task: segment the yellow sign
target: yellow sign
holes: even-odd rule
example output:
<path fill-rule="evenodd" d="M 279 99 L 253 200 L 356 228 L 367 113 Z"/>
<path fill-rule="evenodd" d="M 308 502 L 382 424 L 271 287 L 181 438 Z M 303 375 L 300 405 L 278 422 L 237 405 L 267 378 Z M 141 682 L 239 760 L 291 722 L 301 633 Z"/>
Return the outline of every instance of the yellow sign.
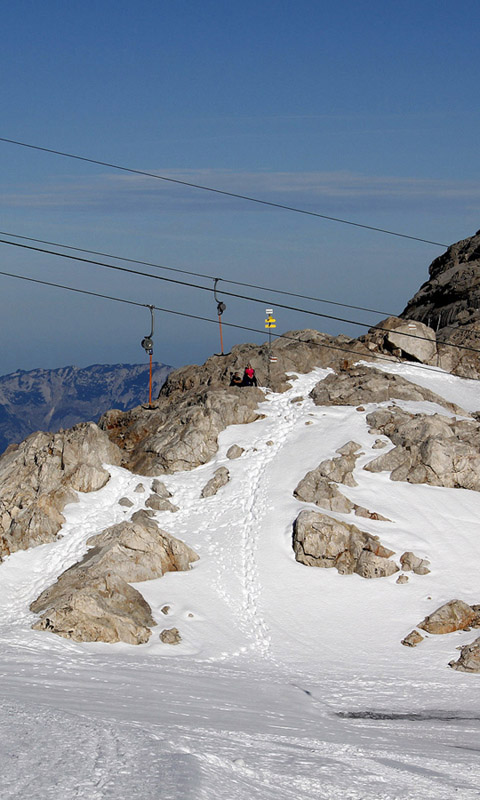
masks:
<path fill-rule="evenodd" d="M 274 324 L 276 321 L 274 317 L 268 316 L 265 320 L 265 328 L 267 329 L 272 328 L 276 328 L 276 324 Z"/>

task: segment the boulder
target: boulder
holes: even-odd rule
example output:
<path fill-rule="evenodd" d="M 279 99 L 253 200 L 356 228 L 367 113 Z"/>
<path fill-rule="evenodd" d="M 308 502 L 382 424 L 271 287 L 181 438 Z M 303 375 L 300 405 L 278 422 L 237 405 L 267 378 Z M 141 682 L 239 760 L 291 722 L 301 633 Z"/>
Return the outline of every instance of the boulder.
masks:
<path fill-rule="evenodd" d="M 163 511 L 167 510 L 173 512 L 175 512 L 179 510 L 178 506 L 174 505 L 167 499 L 162 497 L 156 493 L 152 493 L 146 501 L 145 503 L 146 507 L 155 511 Z"/>
<path fill-rule="evenodd" d="M 154 479 L 152 482 L 152 492 L 164 499 L 167 499 L 173 496 L 172 495 L 171 492 L 167 489 L 164 483 L 158 479 Z"/>
<path fill-rule="evenodd" d="M 168 644 L 175 645 L 180 644 L 182 638 L 178 629 L 176 627 L 169 629 L 165 629 L 160 633 L 160 639 L 163 643 Z"/>
<path fill-rule="evenodd" d="M 461 600 L 455 599 L 446 603 L 429 615 L 417 626 L 431 634 L 444 634 L 463 629 L 469 626 L 476 616 L 475 612 L 471 607 Z"/>
<path fill-rule="evenodd" d="M 230 478 L 228 469 L 225 467 L 220 467 L 215 471 L 214 475 L 207 483 L 202 490 L 201 495 L 202 499 L 216 495 L 219 489 L 228 483 Z"/>
<path fill-rule="evenodd" d="M 15 448 L 0 457 L 0 558 L 16 551 L 54 540 L 64 521 L 62 512 L 65 505 L 77 499 L 76 491 L 89 492 L 102 488 L 109 480 L 110 474 L 103 464 L 120 464 L 121 452 L 94 423 L 84 423 L 56 434 L 38 433 L 33 434 Z"/>
<path fill-rule="evenodd" d="M 340 483 L 350 486 L 358 485 L 353 477 L 353 470 L 358 456 L 354 454 L 361 447 L 353 442 L 349 442 L 338 450 L 339 457 L 321 462 L 317 468 L 307 473 L 294 490 L 293 494 L 300 500 L 314 503 L 320 507 L 343 513 L 349 513 L 356 506 L 340 492 L 335 484 Z"/>
<path fill-rule="evenodd" d="M 50 631 L 77 641 L 124 641 L 136 644 L 147 640 L 150 635 L 149 626 L 153 625 L 150 608 L 141 595 L 128 584 L 160 577 L 168 571 L 188 570 L 192 562 L 198 560 L 196 553 L 182 542 L 159 528 L 155 522 L 144 516 L 140 522 L 122 522 L 89 539 L 87 543 L 91 548 L 82 560 L 67 570 L 31 604 L 30 609 L 35 613 L 42 613 L 42 617 L 33 627 Z"/>
<path fill-rule="evenodd" d="M 401 568 L 405 571 L 410 571 L 420 575 L 425 575 L 430 573 L 429 565 L 430 563 L 427 559 L 423 559 L 416 556 L 411 551 L 407 551 L 400 556 L 400 560 Z"/>
<path fill-rule="evenodd" d="M 418 645 L 425 638 L 417 631 L 413 629 L 401 642 L 402 645 L 410 647 L 414 647 Z"/>
<path fill-rule="evenodd" d="M 437 364 L 437 341 L 435 331 L 427 325 L 419 321 L 407 320 L 394 316 L 390 316 L 380 322 L 366 334 L 360 337 L 360 341 L 365 343 L 371 352 L 381 354 L 385 356 L 406 359 L 428 364 Z"/>
<path fill-rule="evenodd" d="M 460 658 L 456 661 L 450 661 L 449 666 L 454 669 L 462 672 L 479 673 L 480 671 L 480 636 L 470 644 L 461 647 Z"/>
<path fill-rule="evenodd" d="M 356 573 L 365 578 L 385 577 L 398 571 L 397 565 L 389 560 L 393 552 L 384 547 L 376 536 L 360 531 L 357 527 L 338 520 L 321 513 L 305 510 L 300 513 L 294 523 L 293 536 L 293 546 L 296 560 L 306 565 L 327 568 L 335 567 L 340 574 L 351 574 Z"/>
<path fill-rule="evenodd" d="M 244 449 L 236 444 L 232 444 L 229 448 L 226 453 L 226 457 L 231 460 L 239 458 L 245 452 Z"/>
<path fill-rule="evenodd" d="M 147 642 L 151 634 L 150 627 L 156 624 L 152 617 L 150 607 L 140 593 L 114 572 L 92 578 L 86 585 L 76 586 L 57 597 L 54 604 L 50 605 L 42 616 L 32 627 L 37 630 L 45 630 L 78 642 L 101 641 L 111 643 L 122 641 L 131 644 L 141 644 Z"/>

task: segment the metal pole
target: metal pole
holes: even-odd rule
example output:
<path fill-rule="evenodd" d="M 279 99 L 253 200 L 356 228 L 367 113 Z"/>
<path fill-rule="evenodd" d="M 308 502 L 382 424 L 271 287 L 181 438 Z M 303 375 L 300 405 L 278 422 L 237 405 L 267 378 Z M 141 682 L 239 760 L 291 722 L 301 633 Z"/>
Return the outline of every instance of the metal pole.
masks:
<path fill-rule="evenodd" d="M 149 361 L 149 404 L 151 407 L 152 403 L 152 360 L 153 354 L 154 353 L 150 352 Z"/>
<path fill-rule="evenodd" d="M 222 355 L 224 354 L 223 343 L 222 325 L 221 322 L 221 316 L 219 313 L 218 317 L 220 334 L 221 354 Z"/>

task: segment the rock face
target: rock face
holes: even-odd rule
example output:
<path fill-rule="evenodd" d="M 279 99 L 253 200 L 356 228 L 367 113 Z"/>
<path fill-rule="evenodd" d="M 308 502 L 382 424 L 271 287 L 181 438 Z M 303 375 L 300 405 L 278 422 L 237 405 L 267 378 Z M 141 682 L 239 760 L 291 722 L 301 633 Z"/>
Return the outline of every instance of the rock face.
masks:
<path fill-rule="evenodd" d="M 458 660 L 449 662 L 449 666 L 456 670 L 464 672 L 476 673 L 480 672 L 480 636 L 471 643 L 471 644 L 463 646 Z"/>
<path fill-rule="evenodd" d="M 139 404 L 147 397 L 149 365 L 118 364 L 114 365 L 95 365 L 84 368 L 69 366 L 54 370 L 40 369 L 29 371 L 19 370 L 12 374 L 0 377 L 0 453 L 12 442 L 19 442 L 35 431 L 40 430 L 52 432 L 67 428 L 86 420 L 97 421 L 104 412 L 113 406 L 125 410 Z M 153 366 L 152 377 L 153 391 L 157 393 L 172 368 L 156 362 Z"/>
<path fill-rule="evenodd" d="M 389 576 L 398 571 L 398 567 L 390 558 L 393 552 L 382 546 L 377 537 L 361 531 L 355 526 L 339 521 L 324 514 L 305 510 L 300 513 L 294 523 L 293 544 L 296 560 L 306 565 L 327 568 L 335 567 L 340 574 L 357 574 L 366 578 L 375 578 Z"/>
<path fill-rule="evenodd" d="M 149 606 L 138 591 L 128 584 L 160 577 L 167 571 L 187 570 L 198 557 L 194 551 L 182 542 L 159 528 L 154 522 L 145 517 L 141 521 L 120 523 L 89 539 L 87 543 L 91 548 L 81 561 L 64 572 L 53 585 L 44 591 L 30 607 L 33 612 L 42 613 L 42 617 L 33 627 L 40 630 L 47 630 L 77 641 L 101 641 L 110 642 L 123 641 L 137 645 L 147 641 L 151 634 L 150 627 L 155 624 Z"/>
<path fill-rule="evenodd" d="M 427 484 L 452 488 L 462 488 L 480 491 L 480 425 L 476 421 L 451 419 L 438 414 L 430 415 L 417 414 L 413 415 L 400 409 L 380 409 L 366 416 L 372 434 L 383 433 L 393 441 L 396 447 L 367 464 L 364 469 L 371 472 L 390 471 L 391 480 Z"/>
<path fill-rule="evenodd" d="M 102 463 L 120 464 L 121 452 L 94 423 L 84 423 L 64 432 L 55 434 L 41 433 L 33 434 L 17 447 L 6 452 L 0 459 L 0 558 L 19 550 L 54 540 L 64 520 L 61 512 L 66 504 L 77 500 L 75 491 L 88 492 L 102 488 L 109 479 L 109 472 L 103 468 Z"/>
<path fill-rule="evenodd" d="M 480 353 L 466 350 L 460 350 L 447 345 L 458 344 L 480 349 L 480 230 L 475 235 L 451 245 L 446 252 L 434 260 L 429 268 L 429 278 L 409 302 L 401 315 L 405 320 L 419 320 L 436 331 L 438 351 L 438 364 L 444 369 L 466 377 L 478 377 L 480 373 Z"/>
<path fill-rule="evenodd" d="M 427 632 L 433 634 L 443 634 L 459 630 L 469 626 L 476 619 L 476 614 L 472 607 L 460 600 L 455 599 L 448 602 L 426 617 L 418 626 Z"/>
<path fill-rule="evenodd" d="M 329 375 L 315 386 L 310 395 L 316 406 L 349 405 L 356 406 L 360 404 L 379 403 L 394 399 L 418 401 L 424 400 L 436 403 L 458 413 L 467 413 L 429 390 L 419 386 L 397 375 L 382 372 L 374 368 L 361 366 L 357 366 L 339 373 L 333 373 Z"/>

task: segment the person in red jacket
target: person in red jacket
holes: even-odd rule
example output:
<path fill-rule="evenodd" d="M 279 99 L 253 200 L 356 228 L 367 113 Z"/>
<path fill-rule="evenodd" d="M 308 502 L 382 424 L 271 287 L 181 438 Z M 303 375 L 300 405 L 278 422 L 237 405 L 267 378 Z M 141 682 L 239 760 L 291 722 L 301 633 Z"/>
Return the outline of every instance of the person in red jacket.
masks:
<path fill-rule="evenodd" d="M 251 364 L 247 364 L 244 373 L 242 381 L 242 386 L 257 386 L 257 380 L 255 375 L 255 371 L 252 367 Z"/>

